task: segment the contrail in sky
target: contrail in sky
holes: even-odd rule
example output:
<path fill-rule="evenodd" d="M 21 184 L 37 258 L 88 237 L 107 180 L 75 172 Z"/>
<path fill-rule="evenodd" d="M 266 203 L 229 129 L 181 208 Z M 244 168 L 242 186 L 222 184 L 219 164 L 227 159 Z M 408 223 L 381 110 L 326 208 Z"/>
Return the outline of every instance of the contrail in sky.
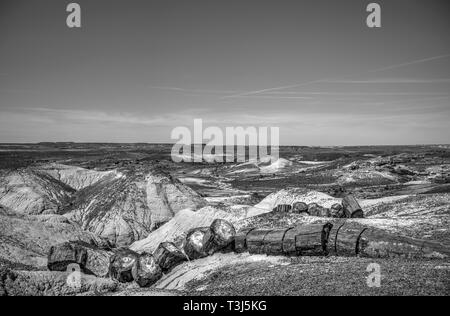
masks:
<path fill-rule="evenodd" d="M 311 85 L 311 84 L 328 82 L 334 79 L 327 78 L 323 79 L 317 80 L 298 84 L 282 86 L 279 87 L 269 88 L 261 90 L 251 91 L 243 93 L 222 97 L 222 99 L 249 96 L 262 93 L 299 87 L 304 86 Z M 406 66 L 418 64 L 445 58 L 450 57 L 450 53 L 445 55 L 441 55 L 422 59 L 394 65 L 389 66 L 368 71 L 369 73 L 378 72 L 404 67 Z"/>

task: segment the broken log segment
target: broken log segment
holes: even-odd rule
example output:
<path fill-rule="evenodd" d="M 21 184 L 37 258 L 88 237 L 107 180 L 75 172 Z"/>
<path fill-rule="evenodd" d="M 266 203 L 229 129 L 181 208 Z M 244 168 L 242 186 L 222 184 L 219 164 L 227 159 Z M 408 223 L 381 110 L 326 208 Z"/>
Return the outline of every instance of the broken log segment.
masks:
<path fill-rule="evenodd" d="M 137 264 L 133 266 L 132 270 L 132 274 L 133 278 L 140 287 L 149 287 L 158 281 L 162 276 L 162 271 L 160 267 L 155 260 L 153 255 L 146 253 L 142 253 L 137 260 Z"/>
<path fill-rule="evenodd" d="M 110 277 L 122 283 L 126 283 L 131 282 L 134 280 L 132 273 L 133 268 L 137 265 L 137 263 L 139 256 L 136 252 L 126 248 L 121 248 L 116 250 L 114 255 L 110 259 L 109 273 Z"/>
<path fill-rule="evenodd" d="M 305 225 L 299 226 L 297 231 L 298 233 L 295 238 L 296 251 L 300 253 L 301 256 L 323 256 L 328 254 L 328 246 L 329 234 L 333 226 L 331 223 L 327 223 L 324 225 L 320 224 L 316 225 Z"/>
<path fill-rule="evenodd" d="M 335 223 L 330 233 L 329 244 L 329 253 L 336 256 L 344 256 L 348 257 L 357 256 L 360 251 L 359 248 L 359 241 L 363 232 L 367 227 L 360 225 L 356 223 L 352 223 L 344 220 L 340 220 Z"/>
<path fill-rule="evenodd" d="M 331 254 L 338 256 L 358 256 L 372 258 L 405 258 L 409 259 L 414 258 L 419 259 L 446 258 L 450 258 L 450 247 L 441 243 L 433 242 L 402 236 L 397 235 L 381 229 L 371 227 L 355 222 L 341 222 L 340 226 L 336 224 L 331 233 L 330 240 L 330 246 Z"/>
<path fill-rule="evenodd" d="M 164 273 L 170 272 L 172 269 L 188 259 L 184 253 L 177 247 L 173 243 L 169 242 L 162 242 L 155 251 L 153 255 L 157 263 L 161 268 Z"/>
<path fill-rule="evenodd" d="M 358 247 L 360 256 L 372 258 L 393 258 L 416 259 L 444 259 L 450 257 L 450 247 L 441 243 L 400 236 L 386 232 L 380 229 L 370 228 L 363 231 Z"/>
<path fill-rule="evenodd" d="M 210 230 L 206 232 L 203 243 L 204 245 L 204 251 L 210 255 L 211 255 L 218 251 L 230 246 L 234 241 L 236 233 L 234 226 L 229 222 L 221 219 L 217 219 L 213 221 L 210 227 Z"/>
<path fill-rule="evenodd" d="M 330 232 L 333 226 L 331 223 L 324 224 L 300 225 L 294 228 L 288 229 L 285 233 L 283 241 L 283 251 L 286 255 L 293 256 L 322 256 L 328 254 L 328 241 Z"/>
<path fill-rule="evenodd" d="M 293 206 L 293 212 L 296 213 L 302 214 L 303 213 L 308 213 L 308 205 L 306 203 L 302 202 L 295 202 Z"/>
<path fill-rule="evenodd" d="M 342 202 L 346 215 L 349 218 L 364 218 L 364 213 L 361 207 L 355 197 L 351 194 L 345 196 Z"/>
<path fill-rule="evenodd" d="M 264 254 L 265 249 L 264 248 L 264 240 L 267 234 L 268 234 L 273 230 L 271 229 L 267 229 L 263 230 L 252 230 L 247 236 L 247 245 L 249 253 L 254 254 Z"/>
<path fill-rule="evenodd" d="M 311 203 L 308 207 L 308 211 L 309 215 L 319 217 L 330 217 L 330 210 L 319 205 L 315 203 Z"/>
<path fill-rule="evenodd" d="M 76 243 L 69 242 L 65 242 L 51 247 L 48 254 L 47 266 L 50 271 L 57 271 L 66 272 L 69 265 L 72 264 L 79 264 L 80 268 L 84 270 L 87 264 L 88 254 L 86 249 Z"/>
<path fill-rule="evenodd" d="M 183 247 L 184 251 L 190 260 L 200 259 L 209 255 L 205 252 L 204 245 L 204 239 L 206 234 L 211 232 L 209 227 L 203 227 L 201 228 L 196 228 L 189 231 L 186 238 L 184 242 L 184 246 Z"/>
<path fill-rule="evenodd" d="M 330 216 L 334 218 L 342 218 L 346 217 L 346 215 L 344 209 L 342 205 L 338 203 L 336 203 L 331 207 Z"/>
<path fill-rule="evenodd" d="M 247 241 L 247 235 L 252 231 L 256 229 L 254 228 L 247 228 L 238 232 L 235 237 L 234 245 L 234 249 L 236 253 L 242 253 L 247 251 L 248 250 Z"/>
<path fill-rule="evenodd" d="M 271 211 L 276 212 L 287 212 L 291 211 L 292 207 L 291 205 L 287 204 L 281 204 L 279 205 L 278 205 Z"/>
<path fill-rule="evenodd" d="M 263 242 L 263 252 L 268 255 L 272 255 L 277 256 L 282 255 L 284 254 L 283 247 L 283 241 L 285 237 L 286 233 L 286 232 L 290 230 L 290 228 L 286 229 L 276 229 L 271 231 L 267 234 L 265 236 Z"/>

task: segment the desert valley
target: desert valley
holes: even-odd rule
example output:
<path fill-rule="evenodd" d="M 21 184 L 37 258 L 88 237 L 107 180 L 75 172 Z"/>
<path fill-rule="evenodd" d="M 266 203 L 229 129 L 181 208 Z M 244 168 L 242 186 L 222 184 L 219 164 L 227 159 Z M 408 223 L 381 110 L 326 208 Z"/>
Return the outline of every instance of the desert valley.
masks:
<path fill-rule="evenodd" d="M 278 161 L 251 161 L 244 163 L 174 163 L 170 156 L 171 145 L 42 143 L 33 145 L 0 145 L 0 295 L 349 295 L 397 295 L 450 294 L 450 147 L 445 145 L 425 146 L 322 147 L 281 147 Z M 347 249 L 346 241 L 338 239 L 340 227 L 359 228 L 356 253 L 352 253 L 354 245 L 348 242 L 349 253 L 338 253 L 338 246 Z M 305 247 L 295 236 L 291 253 L 286 250 L 290 232 L 306 230 L 313 237 L 318 226 L 320 231 L 318 246 L 310 236 Z M 67 266 L 71 263 L 82 264 L 81 287 L 69 286 Z M 381 268 L 381 287 L 367 286 L 368 266 L 375 263 Z M 363 211 L 357 216 L 345 215 L 344 210 L 351 209 L 345 202 L 350 196 Z M 142 272 L 127 270 L 124 258 L 140 262 Z M 218 236 L 226 235 L 229 240 L 219 248 Z M 201 248 L 208 238 L 213 241 L 208 250 Z"/>

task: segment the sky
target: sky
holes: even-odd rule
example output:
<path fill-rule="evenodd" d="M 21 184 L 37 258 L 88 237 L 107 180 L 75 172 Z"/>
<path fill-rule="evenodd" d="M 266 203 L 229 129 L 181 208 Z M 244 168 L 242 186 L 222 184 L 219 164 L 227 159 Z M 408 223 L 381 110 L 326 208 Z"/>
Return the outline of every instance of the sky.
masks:
<path fill-rule="evenodd" d="M 193 127 L 193 119 L 201 118 L 205 127 L 267 126 L 280 127 L 280 144 L 321 146 L 354 145 L 441 144 L 450 142 L 450 46 L 448 33 L 450 25 L 448 0 L 402 0 L 374 1 L 381 5 L 382 28 L 368 29 L 366 6 L 373 1 L 357 0 L 119 0 L 80 0 L 82 27 L 78 29 L 66 27 L 66 6 L 72 1 L 52 0 L 0 0 L 0 142 L 7 143 L 52 141 L 169 143 L 172 129 L 179 126 Z"/>

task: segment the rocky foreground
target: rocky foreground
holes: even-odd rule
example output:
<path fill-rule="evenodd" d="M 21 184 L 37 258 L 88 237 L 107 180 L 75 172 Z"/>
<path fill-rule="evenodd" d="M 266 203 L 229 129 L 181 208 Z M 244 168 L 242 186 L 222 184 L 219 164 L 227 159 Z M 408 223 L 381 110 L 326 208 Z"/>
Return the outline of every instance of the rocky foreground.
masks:
<path fill-rule="evenodd" d="M 287 295 L 310 294 L 449 294 L 450 250 L 449 240 L 450 198 L 449 193 L 411 194 L 391 194 L 385 197 L 348 199 L 348 193 L 335 195 L 301 187 L 284 188 L 254 202 L 239 203 L 237 199 L 205 199 L 156 164 L 140 164 L 131 168 L 118 168 L 101 171 L 52 163 L 40 163 L 18 169 L 2 171 L 0 182 L 0 295 L 131 295 L 238 294 L 247 295 L 283 293 Z M 345 165 L 335 173 L 340 184 L 352 182 L 372 174 L 390 181 L 414 181 L 419 175 L 408 172 L 408 167 L 392 167 L 390 160 L 370 160 Z M 387 288 L 372 292 L 364 285 L 367 264 L 376 261 L 384 268 Z M 251 175 L 241 175 L 246 179 L 256 173 L 280 175 L 292 171 L 294 162 L 250 169 Z M 294 252 L 285 252 L 289 236 L 299 236 L 305 230 L 317 238 L 293 239 Z M 235 170 L 225 169 L 217 178 L 222 186 L 226 176 L 236 177 Z M 347 247 L 350 253 L 339 254 L 335 251 L 338 244 Z M 421 273 L 429 277 L 427 284 L 417 281 Z M 415 279 L 418 284 L 409 286 L 407 291 L 400 287 Z M 210 182 L 211 174 L 202 171 Z M 407 275 L 401 280 L 402 271 Z"/>

